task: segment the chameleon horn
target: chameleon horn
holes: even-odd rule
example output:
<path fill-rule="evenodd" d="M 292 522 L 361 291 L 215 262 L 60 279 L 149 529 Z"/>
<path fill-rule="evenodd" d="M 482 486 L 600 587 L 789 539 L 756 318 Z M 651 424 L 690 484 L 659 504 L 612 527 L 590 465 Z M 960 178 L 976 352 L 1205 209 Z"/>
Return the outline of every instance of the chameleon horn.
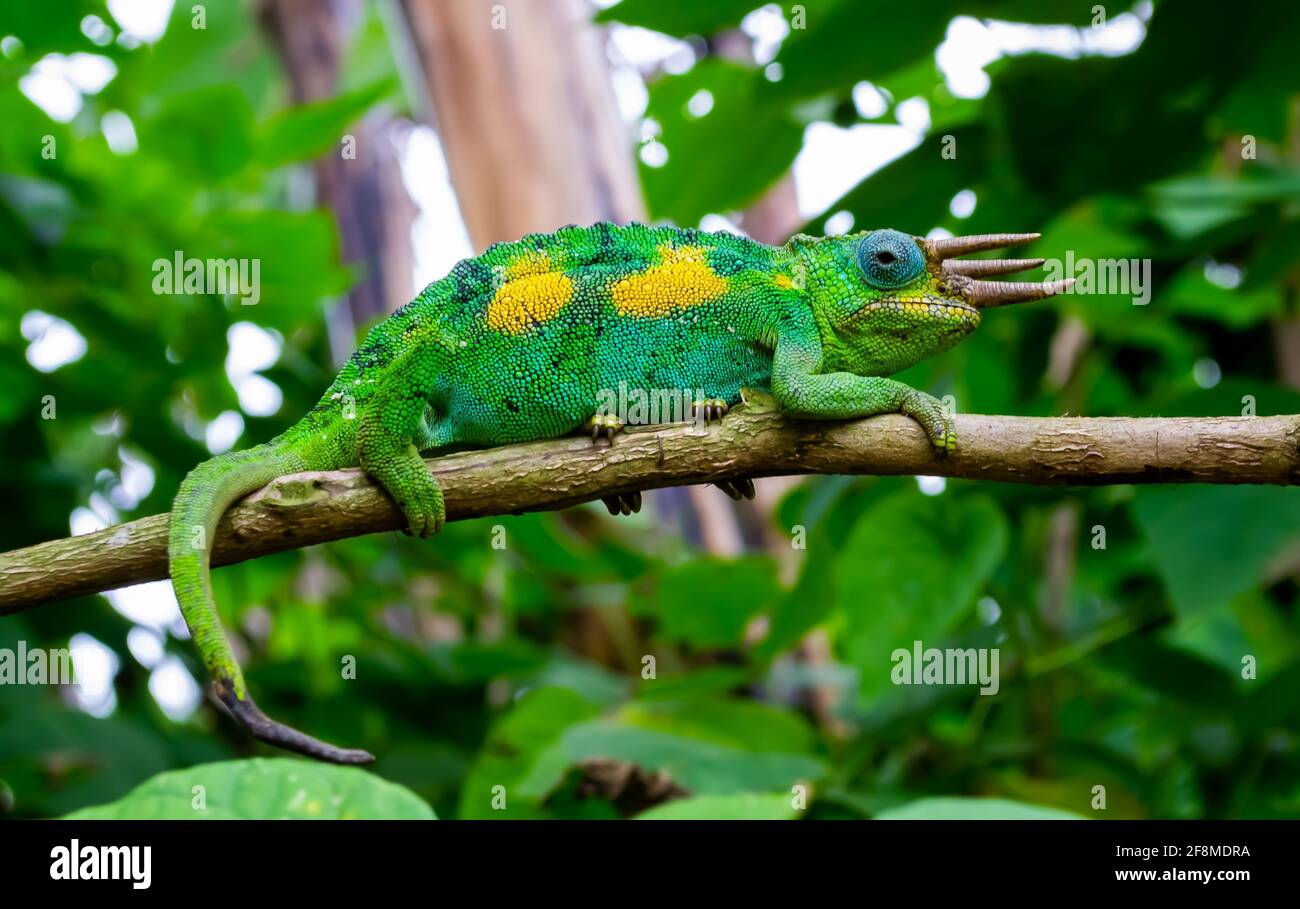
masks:
<path fill-rule="evenodd" d="M 969 304 L 980 309 L 1043 299 L 1067 291 L 1075 282 L 1074 278 L 1061 280 L 1040 282 L 1001 282 L 973 280 L 963 288 L 963 295 Z"/>
<path fill-rule="evenodd" d="M 924 247 L 931 256 L 942 260 L 977 252 L 987 251 L 1003 247 L 1021 245 L 1040 239 L 1041 233 L 1025 233 L 1021 234 L 1003 233 L 922 240 Z"/>
<path fill-rule="evenodd" d="M 944 271 L 948 273 L 976 277 L 1014 273 L 1036 268 L 1042 265 L 1045 260 L 1041 258 L 1025 259 L 948 260 L 944 265 Z"/>

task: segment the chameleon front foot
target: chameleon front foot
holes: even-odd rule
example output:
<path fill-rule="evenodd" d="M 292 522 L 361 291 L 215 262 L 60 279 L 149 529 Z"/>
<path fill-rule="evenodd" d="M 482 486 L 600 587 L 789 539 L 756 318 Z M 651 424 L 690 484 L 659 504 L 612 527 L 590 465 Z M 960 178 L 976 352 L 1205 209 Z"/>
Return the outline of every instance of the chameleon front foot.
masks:
<path fill-rule="evenodd" d="M 957 447 L 957 437 L 954 418 L 941 401 L 925 393 L 909 389 L 913 393 L 903 400 L 900 411 L 916 420 L 927 434 L 939 458 L 943 458 L 953 453 Z"/>
<path fill-rule="evenodd" d="M 614 436 L 624 429 L 626 424 L 615 415 L 609 414 L 597 413 L 590 418 L 585 425 L 586 430 L 590 432 L 593 444 L 597 443 L 601 437 L 605 438 L 611 446 Z"/>
<path fill-rule="evenodd" d="M 327 762 L 339 764 L 362 764 L 374 762 L 374 758 L 369 752 L 359 749 L 343 749 L 317 739 L 297 730 L 273 720 L 260 710 L 250 697 L 238 698 L 230 684 L 219 680 L 214 685 L 218 697 L 234 718 L 257 739 L 267 744 Z"/>
<path fill-rule="evenodd" d="M 640 491 L 629 493 L 618 493 L 601 498 L 611 515 L 615 516 L 622 515 L 626 516 L 640 511 L 642 506 L 642 495 Z"/>
<path fill-rule="evenodd" d="M 720 421 L 729 409 L 729 405 L 725 400 L 716 398 L 698 399 L 692 403 L 691 413 L 692 419 L 702 419 L 705 425 L 715 421 Z"/>
<path fill-rule="evenodd" d="M 734 480 L 721 481 L 714 484 L 733 500 L 754 500 L 756 492 L 752 478 L 741 478 Z"/>

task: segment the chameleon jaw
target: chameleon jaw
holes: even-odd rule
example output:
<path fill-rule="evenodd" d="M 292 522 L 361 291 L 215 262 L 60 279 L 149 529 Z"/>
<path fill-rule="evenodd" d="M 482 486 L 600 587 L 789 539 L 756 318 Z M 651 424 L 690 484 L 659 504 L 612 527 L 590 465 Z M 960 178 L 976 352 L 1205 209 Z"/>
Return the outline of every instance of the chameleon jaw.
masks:
<path fill-rule="evenodd" d="M 959 256 L 1029 243 L 1041 238 L 1039 233 L 1012 234 L 1005 233 L 919 240 L 920 245 L 930 260 L 942 262 L 942 274 L 955 294 L 972 307 L 982 309 L 1043 299 L 1067 291 L 1074 283 L 1074 279 L 1039 282 L 1004 282 L 981 280 L 982 276 L 1009 274 L 1039 267 L 1045 260 L 1041 258 L 1011 259 L 961 260 Z"/>

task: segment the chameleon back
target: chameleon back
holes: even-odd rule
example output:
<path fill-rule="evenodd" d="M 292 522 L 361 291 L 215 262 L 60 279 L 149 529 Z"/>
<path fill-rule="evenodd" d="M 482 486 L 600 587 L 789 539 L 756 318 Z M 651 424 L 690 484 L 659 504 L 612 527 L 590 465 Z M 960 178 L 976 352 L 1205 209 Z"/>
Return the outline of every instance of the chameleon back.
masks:
<path fill-rule="evenodd" d="M 572 227 L 490 247 L 481 256 L 458 263 L 452 271 L 375 330 L 353 359 L 359 367 L 402 337 L 429 332 L 437 336 L 447 361 L 429 395 L 426 448 L 455 443 L 491 445 L 557 436 L 573 431 L 610 402 L 686 401 L 715 397 L 735 404 L 742 387 L 767 387 L 772 355 L 763 343 L 780 308 L 798 298 L 780 251 L 731 234 L 601 223 L 588 228 Z M 682 419 L 677 412 L 630 410 L 630 422 Z M 360 377 L 345 370 L 338 383 L 345 388 Z"/>

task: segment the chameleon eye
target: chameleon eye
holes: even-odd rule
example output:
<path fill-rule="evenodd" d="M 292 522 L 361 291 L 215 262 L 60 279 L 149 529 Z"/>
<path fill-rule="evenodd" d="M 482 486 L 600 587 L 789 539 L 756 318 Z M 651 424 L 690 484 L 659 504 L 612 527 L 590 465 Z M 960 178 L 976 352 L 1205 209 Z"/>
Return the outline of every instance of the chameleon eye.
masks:
<path fill-rule="evenodd" d="M 913 239 L 904 233 L 890 229 L 881 229 L 873 232 L 864 237 L 857 250 L 857 261 L 864 278 L 869 285 L 879 290 L 891 290 L 900 288 L 910 283 L 923 271 L 925 262 L 923 254 Z"/>

